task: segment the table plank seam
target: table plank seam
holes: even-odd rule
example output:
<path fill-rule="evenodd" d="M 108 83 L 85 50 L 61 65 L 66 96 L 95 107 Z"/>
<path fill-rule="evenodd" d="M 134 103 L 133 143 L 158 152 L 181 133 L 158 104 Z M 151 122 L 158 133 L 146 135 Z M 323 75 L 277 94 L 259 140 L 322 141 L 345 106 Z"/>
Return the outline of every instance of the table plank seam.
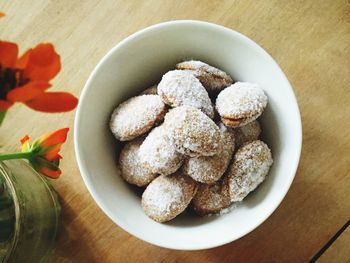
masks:
<path fill-rule="evenodd" d="M 335 235 L 331 237 L 329 241 L 315 254 L 310 261 L 310 263 L 314 263 L 315 262 L 325 253 L 338 238 L 347 228 L 350 224 L 350 220 L 348 220 L 335 234 Z"/>

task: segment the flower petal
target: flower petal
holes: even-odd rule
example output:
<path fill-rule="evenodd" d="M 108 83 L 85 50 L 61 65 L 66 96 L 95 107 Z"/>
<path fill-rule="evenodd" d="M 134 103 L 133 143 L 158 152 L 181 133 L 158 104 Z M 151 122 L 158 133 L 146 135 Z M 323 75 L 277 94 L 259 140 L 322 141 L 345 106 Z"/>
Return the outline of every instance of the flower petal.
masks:
<path fill-rule="evenodd" d="M 10 108 L 13 104 L 14 103 L 5 100 L 1 100 L 0 98 L 0 111 L 5 111 Z"/>
<path fill-rule="evenodd" d="M 40 147 L 45 148 L 49 148 L 47 147 L 58 145 L 56 144 L 61 144 L 65 142 L 67 138 L 67 134 L 69 130 L 69 128 L 62 128 L 51 133 L 45 134 L 40 137 L 36 142 Z"/>
<path fill-rule="evenodd" d="M 30 149 L 30 142 L 29 144 L 30 137 L 27 135 L 26 135 L 20 140 L 21 144 L 21 151 L 24 152 L 28 152 Z"/>
<path fill-rule="evenodd" d="M 52 92 L 48 93 L 44 93 L 36 97 L 32 100 L 28 101 L 25 102 L 26 105 L 31 108 L 38 111 L 49 112 L 64 112 L 73 110 L 77 105 L 78 101 L 78 99 L 71 94 L 70 93 L 62 92 Z"/>
<path fill-rule="evenodd" d="M 29 141 L 30 137 L 27 135 L 26 135 L 21 139 L 20 140 L 22 146 L 25 142 Z"/>
<path fill-rule="evenodd" d="M 39 156 L 40 157 L 35 157 L 30 160 L 30 163 L 35 170 L 41 173 L 46 176 L 53 178 L 58 178 L 61 173 L 61 171 L 59 168 L 59 160 L 56 160 L 51 162 Z"/>
<path fill-rule="evenodd" d="M 1 12 L 0 13 L 0 17 L 6 16 L 5 15 L 5 13 Z"/>
<path fill-rule="evenodd" d="M 39 172 L 48 177 L 53 178 L 51 179 L 56 179 L 61 175 L 61 171 L 60 169 L 56 170 L 50 170 L 49 168 L 45 167 L 41 167 L 39 170 Z"/>
<path fill-rule="evenodd" d="M 7 99 L 12 102 L 25 102 L 33 99 L 39 95 L 44 93 L 46 89 L 50 87 L 52 85 L 46 82 L 34 81 L 22 86 L 14 89 L 7 93 Z"/>
<path fill-rule="evenodd" d="M 47 150 L 43 156 L 46 160 L 53 161 L 59 158 L 60 160 L 61 156 L 60 157 L 59 152 L 61 149 L 62 143 L 58 144 L 57 144 L 54 146 L 49 147 L 48 152 Z"/>
<path fill-rule="evenodd" d="M 55 77 L 60 70 L 61 69 L 60 56 L 56 53 L 53 45 L 49 43 L 39 44 L 34 48 L 27 51 L 21 58 L 18 63 L 18 66 L 22 68 L 25 64 L 24 75 L 32 80 L 39 80 L 48 81 Z"/>
<path fill-rule="evenodd" d="M 16 62 L 15 67 L 21 69 L 27 68 L 25 67 L 27 66 L 29 59 L 30 55 L 32 51 L 32 49 L 30 49 L 26 51 Z"/>
<path fill-rule="evenodd" d="M 4 41 L 0 41 L 0 63 L 3 68 L 7 68 L 12 67 L 15 65 L 17 59 L 18 51 L 18 47 L 16 43 L 8 42 Z"/>

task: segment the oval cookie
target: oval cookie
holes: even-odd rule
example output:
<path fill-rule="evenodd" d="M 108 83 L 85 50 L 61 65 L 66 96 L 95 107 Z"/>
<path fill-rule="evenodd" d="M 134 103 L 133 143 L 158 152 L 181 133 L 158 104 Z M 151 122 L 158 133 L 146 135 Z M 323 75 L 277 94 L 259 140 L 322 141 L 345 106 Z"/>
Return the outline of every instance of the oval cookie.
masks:
<path fill-rule="evenodd" d="M 144 166 L 148 168 L 154 173 L 166 175 L 173 173 L 181 166 L 183 161 L 184 157 L 181 153 L 177 152 L 174 146 L 170 142 L 163 125 L 154 128 L 147 136 L 140 147 L 139 153 L 139 157 L 141 162 Z"/>
<path fill-rule="evenodd" d="M 121 141 L 126 141 L 131 140 L 145 133 L 152 128 L 155 123 L 163 120 L 166 111 L 166 107 L 165 105 L 158 95 L 142 95 L 140 96 L 133 97 L 122 103 L 113 111 L 110 122 L 110 128 L 112 132 L 117 139 Z"/>
<path fill-rule="evenodd" d="M 237 82 L 220 92 L 216 100 L 216 108 L 220 116 L 223 123 L 228 126 L 235 127 L 243 126 L 256 119 L 261 115 L 265 108 L 267 104 L 268 99 L 263 90 L 257 84 L 253 84 L 245 82 Z"/>
<path fill-rule="evenodd" d="M 158 222 L 165 222 L 171 220 L 184 211 L 197 191 L 197 184 L 190 178 L 181 174 L 177 173 L 167 176 L 163 175 L 158 177 L 149 184 L 142 196 L 142 207 L 147 216 Z"/>
<path fill-rule="evenodd" d="M 213 118 L 214 114 L 214 110 L 211 101 L 207 92 L 198 79 L 189 72 L 180 70 L 174 70 L 166 73 L 158 85 L 158 93 L 164 102 L 172 107 L 178 107 L 184 105 L 191 106 L 197 108 L 201 110 L 211 118 Z"/>
<path fill-rule="evenodd" d="M 238 148 L 244 144 L 244 143 L 256 140 L 258 139 L 261 133 L 261 127 L 258 121 L 256 120 L 237 128 L 235 128 L 235 132 L 236 146 Z"/>
<path fill-rule="evenodd" d="M 140 187 L 144 186 L 151 182 L 157 175 L 147 168 L 142 166 L 138 154 L 139 148 L 143 141 L 143 138 L 138 138 L 134 140 L 127 143 L 123 148 L 120 155 L 119 162 L 121 171 L 121 175 L 124 180 L 131 184 L 136 185 Z"/>
<path fill-rule="evenodd" d="M 217 125 L 206 115 L 196 108 L 188 106 L 182 106 L 173 109 L 166 114 L 164 123 L 169 139 L 176 149 L 179 152 L 192 157 L 203 155 L 204 156 L 211 156 L 221 151 L 222 147 L 222 143 L 220 131 Z"/>
<path fill-rule="evenodd" d="M 220 91 L 233 83 L 232 78 L 225 72 L 216 68 L 205 63 L 200 61 L 191 60 L 189 61 L 185 61 L 177 64 L 176 67 L 177 69 L 186 70 L 191 70 L 195 77 L 198 78 L 207 91 L 211 93 L 216 93 L 220 92 Z"/>
<path fill-rule="evenodd" d="M 151 86 L 150 88 L 148 88 L 142 92 L 141 93 L 140 95 L 157 95 L 157 85 L 155 85 Z"/>
<path fill-rule="evenodd" d="M 268 147 L 265 143 L 259 140 L 258 140 L 244 144 L 237 152 L 236 152 L 233 163 L 229 170 L 227 174 L 227 178 L 226 183 L 227 183 L 231 201 L 241 201 L 252 191 L 261 183 L 263 182 L 273 162 L 270 149 Z"/>
<path fill-rule="evenodd" d="M 201 184 L 198 188 L 197 192 L 192 201 L 191 206 L 196 213 L 200 215 L 204 215 L 217 213 L 221 211 L 221 210 L 230 206 L 231 202 L 229 194 L 226 189 L 222 187 L 222 182 L 218 182 L 212 185 Z"/>
<path fill-rule="evenodd" d="M 202 156 L 189 158 L 185 160 L 183 167 L 183 172 L 190 177 L 196 181 L 207 184 L 212 184 L 219 180 L 226 170 L 231 160 L 234 151 L 235 145 L 235 139 L 234 132 L 220 123 L 219 126 L 223 145 L 222 150 L 218 153 L 212 156 Z"/>

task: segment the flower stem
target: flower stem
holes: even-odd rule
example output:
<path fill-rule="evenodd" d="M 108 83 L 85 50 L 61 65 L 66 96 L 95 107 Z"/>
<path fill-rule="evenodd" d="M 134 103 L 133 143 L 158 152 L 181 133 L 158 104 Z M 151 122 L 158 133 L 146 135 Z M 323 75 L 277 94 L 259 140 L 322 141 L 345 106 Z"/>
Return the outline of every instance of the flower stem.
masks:
<path fill-rule="evenodd" d="M 6 111 L 0 111 L 0 127 L 5 117 L 6 113 Z"/>
<path fill-rule="evenodd" d="M 4 160 L 17 159 L 30 159 L 31 155 L 32 157 L 32 152 L 17 152 L 19 153 L 2 154 L 0 154 L 0 160 Z"/>

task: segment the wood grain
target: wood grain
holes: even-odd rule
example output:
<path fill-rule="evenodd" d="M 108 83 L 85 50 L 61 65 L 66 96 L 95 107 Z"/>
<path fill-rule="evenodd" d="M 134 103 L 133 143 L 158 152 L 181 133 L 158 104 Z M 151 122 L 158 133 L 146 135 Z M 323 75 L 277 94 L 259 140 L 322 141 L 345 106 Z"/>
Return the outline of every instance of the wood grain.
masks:
<path fill-rule="evenodd" d="M 296 178 L 284 201 L 274 214 L 260 227 L 240 240 L 215 249 L 191 252 L 169 250 L 150 245 L 131 236 L 110 221 L 95 204 L 84 185 L 75 161 L 71 131 L 69 139 L 63 150 L 62 168 L 64 172 L 60 180 L 53 182 L 63 204 L 63 228 L 54 257 L 52 262 L 252 262 L 307 262 L 350 217 L 350 178 L 349 174 L 350 160 L 350 91 L 350 3 L 344 0 L 302 1 L 274 0 L 258 1 L 249 0 L 223 1 L 136 1 L 71 1 L 67 0 L 53 1 L 0 1 L 0 10 L 8 15 L 1 19 L 1 38 L 20 43 L 22 51 L 41 42 L 53 42 L 61 55 L 63 67 L 61 72 L 53 82 L 55 90 L 67 90 L 79 95 L 86 80 L 95 65 L 107 51 L 128 35 L 152 24 L 175 19 L 196 19 L 210 21 L 239 31 L 261 44 L 278 62 L 290 80 L 299 102 L 303 124 L 303 150 Z M 21 105 L 16 105 L 10 110 L 0 131 L 1 150 L 15 150 L 18 146 L 18 138 L 27 133 L 34 136 L 64 126 L 73 127 L 74 112 L 64 114 L 52 115 L 34 112 Z M 342 246 L 338 247 L 337 253 L 349 256 Z"/>

